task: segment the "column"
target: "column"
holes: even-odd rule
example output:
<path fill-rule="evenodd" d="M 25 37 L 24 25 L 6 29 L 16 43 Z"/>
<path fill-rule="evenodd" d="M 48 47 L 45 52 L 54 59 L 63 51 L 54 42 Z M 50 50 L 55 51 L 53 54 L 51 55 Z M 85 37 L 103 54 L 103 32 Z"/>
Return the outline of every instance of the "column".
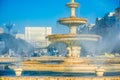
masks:
<path fill-rule="evenodd" d="M 70 1 L 73 3 L 74 3 L 74 0 Z"/>
<path fill-rule="evenodd" d="M 81 47 L 77 46 L 73 46 L 71 47 L 67 47 L 67 52 L 68 50 L 67 57 L 79 58 L 80 56 Z"/>
<path fill-rule="evenodd" d="M 76 34 L 76 26 L 70 26 L 70 34 Z"/>
<path fill-rule="evenodd" d="M 71 17 L 76 17 L 75 14 L 75 8 L 73 6 L 71 9 Z"/>
<path fill-rule="evenodd" d="M 15 68 L 14 70 L 17 77 L 21 76 L 22 72 L 22 69 L 20 68 Z"/>

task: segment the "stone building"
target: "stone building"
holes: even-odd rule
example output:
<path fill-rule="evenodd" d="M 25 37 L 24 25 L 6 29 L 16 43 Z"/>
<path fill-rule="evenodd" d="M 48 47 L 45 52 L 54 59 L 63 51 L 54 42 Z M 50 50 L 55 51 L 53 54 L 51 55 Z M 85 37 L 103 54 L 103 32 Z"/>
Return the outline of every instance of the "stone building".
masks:
<path fill-rule="evenodd" d="M 47 36 L 52 34 L 52 30 L 51 27 L 25 27 L 25 40 L 29 42 L 34 45 L 35 48 L 44 48 L 48 46 L 50 42 L 46 39 L 46 35 Z"/>
<path fill-rule="evenodd" d="M 95 25 L 91 30 L 91 32 L 95 32 L 94 33 L 102 36 L 102 41 L 101 45 L 102 43 L 101 47 L 102 45 L 102 51 L 104 48 L 104 51 L 112 53 L 110 52 L 116 52 L 117 51 L 118 52 L 120 52 L 120 51 L 118 51 L 118 48 L 115 48 L 119 46 L 120 46 L 118 43 L 119 43 L 120 37 L 120 7 L 119 7 L 117 8 L 116 8 L 114 12 L 110 12 L 106 14 L 105 14 L 103 18 L 96 18 L 96 22 Z"/>
<path fill-rule="evenodd" d="M 46 35 L 47 36 L 52 34 L 52 28 L 50 27 L 25 27 L 25 34 L 16 34 L 16 38 L 19 38 L 25 40 L 30 43 L 36 48 L 44 48 L 48 46 L 50 42 L 46 39 Z"/>
<path fill-rule="evenodd" d="M 1 26 L 0 29 L 0 34 L 4 33 L 4 30 Z"/>

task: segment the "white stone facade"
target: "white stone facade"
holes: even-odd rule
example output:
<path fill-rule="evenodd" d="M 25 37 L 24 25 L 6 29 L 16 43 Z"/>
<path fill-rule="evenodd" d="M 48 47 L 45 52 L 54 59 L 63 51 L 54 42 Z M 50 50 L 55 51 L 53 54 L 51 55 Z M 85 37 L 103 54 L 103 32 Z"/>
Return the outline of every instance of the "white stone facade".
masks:
<path fill-rule="evenodd" d="M 4 31 L 4 30 L 1 26 L 0 28 L 0 34 L 5 32 Z"/>
<path fill-rule="evenodd" d="M 35 48 L 43 48 L 48 46 L 50 42 L 46 39 L 46 35 L 47 36 L 52 34 L 52 28 L 50 27 L 25 27 L 25 40 L 33 44 Z"/>
<path fill-rule="evenodd" d="M 25 40 L 25 34 L 16 34 L 16 38 L 18 39 L 19 38 Z"/>

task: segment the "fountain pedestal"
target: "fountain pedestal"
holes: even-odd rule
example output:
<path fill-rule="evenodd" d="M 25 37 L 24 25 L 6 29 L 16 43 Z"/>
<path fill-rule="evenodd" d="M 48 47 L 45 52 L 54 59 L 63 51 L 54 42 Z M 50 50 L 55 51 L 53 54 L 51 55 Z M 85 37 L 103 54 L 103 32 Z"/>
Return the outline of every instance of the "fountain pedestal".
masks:
<path fill-rule="evenodd" d="M 75 46 L 71 46 L 73 47 L 67 47 L 67 50 L 68 52 L 66 56 L 66 57 L 70 58 L 68 57 L 73 58 L 71 57 L 75 58 L 79 58 L 80 57 L 80 53 L 81 47 Z"/>
<path fill-rule="evenodd" d="M 100 76 L 99 77 L 104 75 L 104 71 L 106 71 L 102 68 L 98 68 L 97 70 L 96 68 L 96 76 Z"/>
<path fill-rule="evenodd" d="M 21 76 L 22 72 L 22 69 L 20 68 L 15 68 L 14 70 L 17 77 Z"/>
<path fill-rule="evenodd" d="M 81 47 L 77 46 L 73 46 L 71 47 L 67 47 L 67 50 L 68 52 L 64 61 L 64 63 L 73 63 L 71 64 L 78 63 L 83 63 L 84 62 L 81 58 L 80 60 L 80 55 Z"/>

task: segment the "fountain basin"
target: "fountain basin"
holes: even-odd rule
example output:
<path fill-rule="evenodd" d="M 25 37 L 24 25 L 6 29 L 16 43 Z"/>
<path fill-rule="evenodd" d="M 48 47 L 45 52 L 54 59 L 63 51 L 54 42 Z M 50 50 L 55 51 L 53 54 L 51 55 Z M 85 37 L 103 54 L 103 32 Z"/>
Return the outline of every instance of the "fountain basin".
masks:
<path fill-rule="evenodd" d="M 115 72 L 120 72 L 120 66 L 119 62 L 118 64 L 107 62 L 106 61 L 104 65 L 104 63 L 102 64 L 98 64 L 94 62 L 93 63 L 93 60 L 89 59 L 90 60 L 86 60 L 86 57 L 85 59 L 81 58 L 83 59 L 79 58 L 79 59 L 78 62 L 75 62 L 75 61 L 71 63 L 70 58 L 66 58 L 65 57 L 64 62 L 52 64 L 51 62 L 51 64 L 47 63 L 48 64 L 44 63 L 41 63 L 41 61 L 30 60 L 21 62 L 21 66 L 20 64 L 19 69 L 17 68 L 17 71 L 15 66 L 10 66 L 8 67 L 16 71 L 17 72 L 21 72 L 18 70 L 21 69 L 23 71 L 38 71 L 42 72 L 40 71 L 47 72 L 56 72 L 60 73 L 58 72 L 62 73 L 60 72 L 67 73 L 86 73 L 84 74 L 88 73 L 92 73 L 95 74 L 95 72 L 97 76 L 104 76 L 103 74 L 105 73 L 105 75 L 107 75 L 106 73 L 111 73 L 112 72 L 117 73 Z M 96 62 L 100 61 L 98 62 L 102 62 L 105 60 L 101 60 L 101 59 Z M 83 60 L 80 64 L 79 62 L 80 62 L 79 60 Z M 99 70 L 98 66 L 101 67 Z M 116 59 L 115 57 L 114 59 Z M 95 61 L 97 60 L 94 60 Z"/>
<path fill-rule="evenodd" d="M 60 72 L 66 72 L 81 73 L 96 73 L 97 70 L 98 74 L 100 72 L 101 74 L 101 71 L 99 70 L 105 70 L 102 72 L 119 72 L 120 70 L 120 66 L 119 68 L 120 65 L 118 64 L 113 64 L 107 65 L 109 64 L 103 64 L 101 65 L 102 69 L 99 69 L 98 70 L 98 65 L 96 64 L 82 63 L 77 63 L 73 64 L 75 63 L 70 64 L 69 62 L 65 62 L 58 64 L 48 64 L 38 63 L 40 64 L 36 63 L 35 65 L 34 61 L 32 64 L 32 61 L 26 61 L 22 62 L 18 70 L 17 68 L 18 73 L 19 71 L 19 69 L 25 71 L 45 71 Z M 16 72 L 16 67 L 14 66 L 9 66 L 10 68 L 15 70 Z"/>
<path fill-rule="evenodd" d="M 72 7 L 77 8 L 79 5 L 79 3 L 73 2 L 75 3 L 71 2 L 69 3 L 67 3 L 66 6 L 69 6 L 71 9 Z"/>
<path fill-rule="evenodd" d="M 46 37 L 52 42 L 64 42 L 66 43 L 71 42 L 75 42 L 73 43 L 77 42 L 75 43 L 80 43 L 80 41 L 98 41 L 101 37 L 97 35 L 89 34 L 78 34 L 80 35 L 74 34 L 57 34 L 53 35 L 50 35 Z"/>
<path fill-rule="evenodd" d="M 60 64 L 44 64 L 40 63 L 38 64 L 36 63 L 35 65 L 34 61 L 32 64 L 32 61 L 25 61 L 21 63 L 20 68 L 25 71 L 45 71 L 60 72 L 71 72 L 78 73 L 79 72 L 86 73 L 91 72 L 89 73 L 94 73 L 97 68 L 97 66 L 96 65 L 88 64 L 83 64 L 85 63 L 79 64 L 70 64 L 66 62 L 64 64 L 64 62 Z M 16 67 L 14 66 L 10 66 L 11 69 L 14 69 Z"/>
<path fill-rule="evenodd" d="M 86 23 L 88 21 L 86 19 L 82 18 L 70 17 L 72 18 L 62 18 L 58 20 L 59 23 L 63 25 L 72 26 L 78 26 Z"/>

